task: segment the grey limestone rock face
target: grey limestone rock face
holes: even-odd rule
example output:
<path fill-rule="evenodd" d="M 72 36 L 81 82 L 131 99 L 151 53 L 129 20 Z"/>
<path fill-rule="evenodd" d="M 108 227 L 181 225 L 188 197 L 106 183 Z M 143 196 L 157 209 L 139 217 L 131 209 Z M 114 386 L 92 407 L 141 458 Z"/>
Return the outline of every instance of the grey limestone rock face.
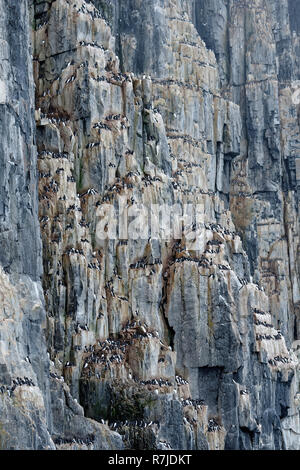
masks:
<path fill-rule="evenodd" d="M 272 450 L 300 448 L 299 405 L 299 180 L 299 104 L 296 81 L 300 79 L 299 4 L 297 0 L 248 1 L 226 0 L 127 0 L 10 0 L 0 0 L 0 377 L 0 449 L 93 449 Z M 136 227 L 143 235 L 135 239 L 98 237 L 102 211 L 108 206 L 117 209 L 121 203 L 123 222 L 141 207 L 177 205 L 180 214 L 186 206 L 199 208 L 202 223 L 191 227 L 194 244 L 185 236 L 151 237 L 142 218 Z M 114 234 L 114 218 L 106 219 L 105 233 Z M 152 214 L 153 227 L 158 229 L 159 217 Z"/>

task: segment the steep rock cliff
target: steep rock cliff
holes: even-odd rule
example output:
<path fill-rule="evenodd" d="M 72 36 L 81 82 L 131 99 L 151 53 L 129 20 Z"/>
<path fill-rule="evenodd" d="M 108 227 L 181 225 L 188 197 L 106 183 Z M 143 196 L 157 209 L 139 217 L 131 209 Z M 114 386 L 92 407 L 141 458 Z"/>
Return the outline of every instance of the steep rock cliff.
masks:
<path fill-rule="evenodd" d="M 1 203 L 0 406 L 0 447 L 14 449 L 62 448 L 119 449 L 299 449 L 299 263 L 298 258 L 299 102 L 296 98 L 299 75 L 299 40 L 298 1 L 176 0 L 123 1 L 43 0 L 0 2 L 1 66 L 0 97 L 1 134 Z M 150 205 L 175 206 L 183 215 L 185 207 L 197 207 L 201 218 L 186 231 L 194 237 L 156 237 L 146 231 L 145 218 L 140 218 L 140 236 L 133 239 L 121 236 L 104 239 L 99 235 L 102 209 L 122 206 L 121 223 Z M 114 217 L 106 219 L 106 233 L 114 234 Z M 159 228 L 157 213 L 150 219 L 155 230 Z"/>

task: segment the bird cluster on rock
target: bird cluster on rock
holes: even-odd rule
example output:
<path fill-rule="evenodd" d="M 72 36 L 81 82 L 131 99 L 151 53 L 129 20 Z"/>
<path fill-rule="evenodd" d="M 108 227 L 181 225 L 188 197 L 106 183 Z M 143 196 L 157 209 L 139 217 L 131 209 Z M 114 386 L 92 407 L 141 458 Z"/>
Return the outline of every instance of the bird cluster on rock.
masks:
<path fill-rule="evenodd" d="M 79 249 L 76 249 L 72 247 L 73 248 L 68 249 L 64 254 L 69 256 L 73 254 L 78 254 L 84 256 L 84 254 L 83 250 Z"/>
<path fill-rule="evenodd" d="M 111 278 L 110 281 L 109 279 L 105 285 L 105 289 L 109 291 L 110 295 L 113 297 L 115 297 L 113 282 L 113 281 Z"/>
<path fill-rule="evenodd" d="M 176 258 L 174 262 L 174 263 L 179 264 L 177 263 L 182 263 L 186 261 L 189 262 L 193 262 L 197 263 L 199 267 L 202 267 L 206 269 L 207 269 L 214 264 L 213 263 L 211 259 L 209 262 L 206 258 L 202 257 L 203 258 L 191 257 L 183 256 L 179 258 Z"/>
<path fill-rule="evenodd" d="M 82 4 L 81 8 L 77 9 L 77 4 L 73 4 L 72 6 L 79 12 L 91 15 L 92 19 L 97 19 L 95 18 L 104 19 L 103 15 L 100 12 L 95 6 L 92 0 L 85 0 L 85 3 Z M 88 9 L 86 6 L 87 3 L 91 8 L 92 9 Z M 65 0 L 67 1 L 68 4 L 69 2 L 69 0 Z"/>
<path fill-rule="evenodd" d="M 60 233 L 55 237 L 57 238 L 52 238 L 51 241 L 51 243 L 58 244 L 61 242 L 62 238 L 61 233 Z"/>
<path fill-rule="evenodd" d="M 86 145 L 86 149 L 91 149 L 95 147 L 99 147 L 101 144 L 100 142 L 93 142 L 91 143 L 90 143 Z"/>
<path fill-rule="evenodd" d="M 139 420 L 130 420 L 111 422 L 109 423 L 109 427 L 114 430 L 116 429 L 120 429 L 124 427 L 143 428 L 145 428 L 153 426 L 157 426 L 159 427 L 160 425 L 158 421 L 152 421 L 146 422 L 146 421 L 142 419 L 137 419 Z"/>
<path fill-rule="evenodd" d="M 205 405 L 205 401 L 200 399 L 195 399 L 190 398 L 186 399 L 182 399 L 181 403 L 183 407 L 192 406 L 199 409 L 200 408 L 204 405 Z"/>
<path fill-rule="evenodd" d="M 84 368 L 88 367 L 88 365 L 92 363 L 97 364 L 104 364 L 107 366 L 111 363 L 122 363 L 124 360 L 124 355 L 122 354 L 113 354 L 105 356 L 103 353 L 100 357 L 94 354 L 92 354 L 84 365 Z"/>
<path fill-rule="evenodd" d="M 96 123 L 93 126 L 94 129 L 99 129 L 111 131 L 111 129 L 107 124 L 102 122 L 103 121 L 100 121 Z"/>
<path fill-rule="evenodd" d="M 101 265 L 98 261 L 97 263 L 88 263 L 88 269 L 91 269 L 95 270 L 100 271 L 102 270 Z"/>
<path fill-rule="evenodd" d="M 48 185 L 44 185 L 43 187 L 43 191 L 46 193 L 57 193 L 59 189 L 60 185 L 59 183 L 52 179 L 49 183 Z"/>
<path fill-rule="evenodd" d="M 95 347 L 96 346 L 92 345 L 87 346 L 87 344 L 84 348 L 84 352 L 87 353 L 91 352 L 91 353 L 95 351 Z M 78 322 L 77 325 L 78 326 L 80 326 Z"/>
<path fill-rule="evenodd" d="M 79 69 L 80 68 L 88 67 L 89 63 L 87 60 L 83 62 L 79 65 Z"/>
<path fill-rule="evenodd" d="M 210 190 L 206 191 L 205 190 L 196 188 L 196 189 L 192 191 L 194 193 L 195 191 L 201 193 L 199 194 L 206 195 L 211 197 L 215 196 L 215 195 L 214 191 Z"/>
<path fill-rule="evenodd" d="M 185 225 L 185 229 L 188 231 L 193 231 L 193 232 L 199 229 L 201 225 L 202 224 L 196 224 L 198 223 L 194 222 L 193 223 L 189 225 Z M 178 254 L 181 250 L 179 249 L 180 245 L 180 242 L 177 241 L 175 244 L 175 246 L 177 250 Z"/>
<path fill-rule="evenodd" d="M 200 140 L 194 138 L 187 134 L 184 134 L 180 135 L 169 135 L 167 136 L 169 140 L 183 140 L 183 143 L 187 143 L 191 145 L 192 147 L 197 148 L 202 148 L 202 146 L 203 142 Z"/>
<path fill-rule="evenodd" d="M 130 269 L 145 269 L 145 268 L 147 265 L 146 259 L 144 258 L 140 260 L 135 263 L 130 264 Z"/>
<path fill-rule="evenodd" d="M 175 378 L 177 384 L 180 385 L 187 385 L 190 383 L 182 377 L 178 375 L 176 375 Z"/>
<path fill-rule="evenodd" d="M 273 325 L 269 323 L 255 319 L 254 322 L 255 325 L 259 326 L 263 326 L 269 328 L 273 328 Z"/>
<path fill-rule="evenodd" d="M 118 351 L 118 350 L 123 353 L 125 353 L 126 347 L 129 344 L 125 341 L 119 340 L 114 340 L 110 338 L 108 338 L 108 339 L 102 342 L 99 342 L 100 350 L 100 352 L 106 351 L 109 352 Z"/>
<path fill-rule="evenodd" d="M 174 132 L 179 132 L 179 129 L 175 128 L 172 128 L 166 127 L 166 132 L 171 132 L 176 133 Z M 180 162 L 181 162 L 184 160 L 180 158 L 180 159 L 177 160 Z"/>
<path fill-rule="evenodd" d="M 122 184 L 119 178 L 115 181 L 115 183 L 109 187 L 106 188 L 107 191 L 113 193 L 118 193 L 121 191 L 121 183 L 122 185 L 123 189 L 125 187 L 125 183 L 123 179 L 122 182 Z"/>
<path fill-rule="evenodd" d="M 94 188 L 89 188 L 87 191 L 79 195 L 79 198 L 82 198 L 89 195 L 97 195 L 98 193 L 98 191 Z"/>
<path fill-rule="evenodd" d="M 100 45 L 94 41 L 90 42 L 87 42 L 82 40 L 82 41 L 79 42 L 79 45 L 82 46 L 89 46 L 98 48 L 104 51 L 106 49 L 102 46 L 104 45 Z"/>
<path fill-rule="evenodd" d="M 58 190 L 60 186 L 60 185 L 56 180 L 52 179 L 49 183 L 50 190 L 54 192 L 58 192 Z"/>
<path fill-rule="evenodd" d="M 118 73 L 112 72 L 111 75 L 110 80 L 108 79 L 111 83 L 111 79 L 112 80 L 119 83 L 128 82 L 130 81 L 130 77 L 126 74 L 122 73 Z"/>
<path fill-rule="evenodd" d="M 139 320 L 137 321 L 135 320 L 131 322 L 129 320 L 121 331 L 121 336 L 130 340 L 130 344 L 132 344 L 132 340 L 136 339 L 153 338 L 159 338 L 159 334 L 158 331 L 150 329 L 147 324 L 148 323 L 143 323 Z M 136 315 L 138 315 L 138 311 L 136 311 Z"/>
<path fill-rule="evenodd" d="M 215 233 L 217 233 L 223 235 L 231 236 L 234 239 L 237 235 L 237 233 L 229 230 L 219 224 L 213 223 L 205 223 L 204 226 L 206 230 L 210 230 Z"/>
<path fill-rule="evenodd" d="M 47 178 L 51 177 L 51 173 L 49 172 L 47 173 L 39 172 L 39 178 Z"/>
<path fill-rule="evenodd" d="M 158 443 L 160 445 L 165 447 L 166 449 L 171 450 L 172 450 L 172 447 L 170 443 L 169 442 L 160 440 Z"/>
<path fill-rule="evenodd" d="M 194 162 L 189 162 L 183 159 L 178 159 L 179 162 L 183 162 L 184 167 L 187 168 L 191 169 L 192 168 L 202 168 L 201 162 L 200 165 L 198 162 L 198 164 Z"/>
<path fill-rule="evenodd" d="M 13 386 L 12 388 L 14 389 L 19 386 L 25 385 L 30 386 L 35 386 L 33 380 L 27 377 L 22 378 L 18 377 L 15 379 L 13 379 Z"/>
<path fill-rule="evenodd" d="M 256 339 L 257 341 L 266 340 L 272 340 L 274 337 L 272 335 L 256 334 Z"/>
<path fill-rule="evenodd" d="M 182 170 L 177 170 L 177 171 L 173 173 L 173 178 L 175 178 L 179 176 L 183 176 L 183 170 L 181 169 Z"/>
<path fill-rule="evenodd" d="M 144 386 L 150 386 L 168 387 L 172 386 L 172 383 L 167 380 L 162 378 L 158 378 L 147 380 L 139 380 L 135 378 L 134 381 Z"/>
<path fill-rule="evenodd" d="M 162 182 L 161 178 L 157 177 L 152 177 L 149 175 L 147 175 L 143 177 L 142 176 L 142 180 L 145 187 L 152 186 L 154 182 Z"/>
<path fill-rule="evenodd" d="M 74 63 L 74 60 L 72 60 L 68 62 L 65 68 L 67 68 L 73 65 L 74 65 L 75 61 Z"/>
<path fill-rule="evenodd" d="M 209 240 L 207 244 L 209 246 L 218 246 L 222 245 L 222 242 L 218 240 Z"/>
<path fill-rule="evenodd" d="M 41 117 L 42 119 L 46 119 L 53 124 L 58 124 L 63 123 L 61 124 L 65 125 L 67 121 L 67 119 L 63 117 L 56 117 L 56 115 L 42 113 L 41 111 Z"/>
<path fill-rule="evenodd" d="M 42 22 L 44 23 L 39 24 L 39 25 L 36 30 L 37 31 L 41 29 L 49 23 L 46 21 Z"/>
<path fill-rule="evenodd" d="M 220 270 L 230 271 L 230 267 L 222 264 L 219 264 L 218 266 Z"/>
<path fill-rule="evenodd" d="M 198 43 L 192 42 L 194 41 L 190 41 L 186 39 L 180 42 L 180 44 L 189 45 L 192 47 L 199 48 L 197 49 L 202 49 L 203 46 Z"/>
<path fill-rule="evenodd" d="M 218 431 L 222 428 L 221 427 L 214 418 L 212 419 L 210 419 L 208 423 L 208 432 L 213 432 Z"/>
<path fill-rule="evenodd" d="M 38 153 L 38 157 L 42 159 L 43 158 L 46 156 L 49 156 L 54 159 L 68 159 L 68 154 L 65 152 L 55 153 L 57 152 L 47 151 L 45 150 Z"/>
<path fill-rule="evenodd" d="M 255 308 L 254 307 L 253 312 L 260 315 L 266 315 L 266 312 L 263 311 L 259 309 Z"/>
<path fill-rule="evenodd" d="M 97 75 L 97 77 L 91 77 L 93 80 L 99 83 L 100 82 L 105 82 L 110 84 L 114 84 L 114 82 L 116 82 L 122 84 L 131 80 L 127 74 L 119 73 L 117 74 L 113 73 L 110 77 L 102 75 L 101 76 Z M 124 118 L 126 121 L 128 120 Z"/>
<path fill-rule="evenodd" d="M 81 207 L 78 206 L 74 204 L 70 205 L 67 209 L 67 214 L 68 214 L 73 211 L 82 212 L 82 211 Z"/>
<path fill-rule="evenodd" d="M 232 193 L 232 196 L 243 198 L 253 198 L 253 194 L 248 192 L 247 193 L 245 192 L 240 191 L 236 193 Z"/>
<path fill-rule="evenodd" d="M 95 440 L 95 436 L 93 435 L 89 435 L 88 437 L 79 439 L 77 438 L 66 438 L 58 437 L 54 438 L 54 441 L 55 445 L 66 445 L 71 444 L 80 445 L 84 445 L 88 446 L 93 444 Z"/>
<path fill-rule="evenodd" d="M 122 331 L 125 332 L 129 330 L 135 329 L 137 327 L 141 327 L 142 325 L 145 329 L 146 328 L 148 327 L 147 323 L 143 323 L 139 320 L 137 321 L 135 320 L 131 322 L 129 321 L 128 320 L 126 324 L 123 328 Z"/>
<path fill-rule="evenodd" d="M 104 371 L 111 369 L 112 364 L 119 364 L 124 362 L 126 353 L 128 346 L 133 344 L 136 339 L 140 340 L 146 337 L 152 337 L 157 338 L 159 337 L 158 332 L 149 330 L 147 324 L 137 321 L 130 322 L 128 321 L 121 331 L 120 339 L 113 339 L 109 338 L 102 342 L 99 341 L 96 346 L 85 347 L 85 353 L 90 355 L 85 360 L 83 369 L 90 378 L 92 375 L 92 371 L 88 366 L 92 364 L 99 364 L 103 367 Z M 153 379 L 153 383 L 149 383 L 146 385 L 153 385 L 162 386 L 171 384 L 161 378 L 159 379 Z M 96 373 L 97 378 L 100 378 L 100 374 Z"/>
<path fill-rule="evenodd" d="M 130 265 L 130 269 L 144 269 L 147 267 L 153 267 L 157 265 L 161 265 L 162 263 L 161 259 L 156 257 L 153 263 L 147 263 L 145 257 L 137 262 Z"/>
<path fill-rule="evenodd" d="M 74 363 L 73 363 L 69 361 L 68 360 L 65 364 L 65 367 L 74 367 Z"/>
<path fill-rule="evenodd" d="M 203 252 L 206 254 L 219 254 L 220 252 L 220 250 L 219 249 L 215 250 L 211 249 L 207 249 Z"/>
<path fill-rule="evenodd" d="M 175 85 L 181 88 L 186 88 L 186 89 L 199 91 L 202 89 L 198 86 L 187 82 L 178 81 L 180 80 L 168 79 L 157 79 L 153 78 L 153 82 L 159 84 L 167 86 L 171 86 Z"/>
<path fill-rule="evenodd" d="M 51 92 L 49 88 L 47 91 L 44 91 L 42 97 L 51 96 Z"/>
<path fill-rule="evenodd" d="M 92 347 L 84 351 L 91 353 L 85 360 L 84 369 L 85 369 L 91 364 L 101 364 L 104 368 L 105 371 L 111 368 L 111 364 L 116 363 L 118 364 L 123 362 L 125 358 L 125 354 L 128 343 L 123 340 L 114 340 L 109 338 L 103 342 L 98 342 L 98 348 Z"/>
<path fill-rule="evenodd" d="M 134 176 L 139 176 L 140 174 L 140 172 L 138 171 L 135 172 L 131 171 L 129 172 L 125 175 L 125 179 L 132 178 Z"/>
<path fill-rule="evenodd" d="M 75 81 L 76 77 L 76 75 L 73 75 L 67 79 L 65 83 L 65 85 L 66 85 Z"/>
<path fill-rule="evenodd" d="M 82 218 L 79 223 L 80 226 L 84 228 L 89 228 L 90 224 L 91 223 L 86 222 L 84 218 Z"/>
<path fill-rule="evenodd" d="M 145 331 L 140 331 L 135 333 L 131 336 L 133 340 L 134 339 L 141 339 L 141 340 L 145 338 L 157 338 L 159 337 L 158 332 Z"/>
<path fill-rule="evenodd" d="M 281 356 L 277 356 L 272 359 L 269 359 L 268 362 L 270 365 L 275 366 L 278 364 L 276 363 L 288 364 L 292 362 L 289 358 Z"/>
<path fill-rule="evenodd" d="M 26 385 L 27 386 L 35 386 L 33 380 L 25 376 L 24 378 L 18 377 L 12 381 L 13 383 L 13 385 L 11 387 L 7 386 L 0 386 L 0 390 L 1 394 L 7 393 L 9 397 L 11 397 L 17 387 Z"/>
<path fill-rule="evenodd" d="M 249 395 L 249 394 L 248 390 L 244 389 L 243 389 L 241 390 L 240 391 L 240 395 Z"/>
<path fill-rule="evenodd" d="M 106 122 L 107 121 L 110 121 L 115 120 L 115 121 L 119 120 L 123 117 L 125 117 L 120 114 L 111 114 L 105 117 Z"/>

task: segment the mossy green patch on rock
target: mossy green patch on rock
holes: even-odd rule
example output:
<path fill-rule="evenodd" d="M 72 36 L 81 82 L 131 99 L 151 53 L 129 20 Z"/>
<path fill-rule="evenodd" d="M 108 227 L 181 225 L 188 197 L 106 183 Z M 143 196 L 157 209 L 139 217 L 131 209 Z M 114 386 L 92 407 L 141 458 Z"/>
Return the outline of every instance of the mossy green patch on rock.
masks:
<path fill-rule="evenodd" d="M 111 391 L 111 417 L 126 420 L 142 419 L 144 416 L 145 409 L 151 407 L 154 402 L 153 396 L 148 391 L 137 388 L 128 388 L 122 384 L 121 386 L 119 385 L 113 387 Z"/>

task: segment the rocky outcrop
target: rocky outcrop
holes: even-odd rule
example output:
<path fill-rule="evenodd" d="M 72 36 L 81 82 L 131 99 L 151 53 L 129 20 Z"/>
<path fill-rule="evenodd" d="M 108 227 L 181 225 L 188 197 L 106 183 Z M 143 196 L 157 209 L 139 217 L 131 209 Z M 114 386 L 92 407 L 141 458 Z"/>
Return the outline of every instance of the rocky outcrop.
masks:
<path fill-rule="evenodd" d="M 2 134 L 1 234 L 0 375 L 0 447 L 14 449 L 299 449 L 299 383 L 298 160 L 299 121 L 296 83 L 299 73 L 299 30 L 292 1 L 148 1 L 21 0 L 6 8 L 1 2 L 2 79 L 0 83 Z M 184 233 L 178 231 L 184 216 Z M 167 234 L 168 220 L 174 232 Z M 165 210 L 162 220 L 157 210 Z"/>
<path fill-rule="evenodd" d="M 0 449 L 53 449 L 63 447 L 105 449 L 123 447 L 121 438 L 105 426 L 85 418 L 82 407 L 74 401 L 63 378 L 53 372 L 47 349 L 47 317 L 41 281 L 42 269 L 42 247 L 38 217 L 38 178 L 34 108 L 34 87 L 30 38 L 30 25 L 27 1 L 12 1 L 7 9 L 5 2 L 1 2 L 1 79 L 0 83 L 1 99 L 0 105 L 1 127 L 1 251 L 0 288 L 1 292 L 0 319 Z"/>

